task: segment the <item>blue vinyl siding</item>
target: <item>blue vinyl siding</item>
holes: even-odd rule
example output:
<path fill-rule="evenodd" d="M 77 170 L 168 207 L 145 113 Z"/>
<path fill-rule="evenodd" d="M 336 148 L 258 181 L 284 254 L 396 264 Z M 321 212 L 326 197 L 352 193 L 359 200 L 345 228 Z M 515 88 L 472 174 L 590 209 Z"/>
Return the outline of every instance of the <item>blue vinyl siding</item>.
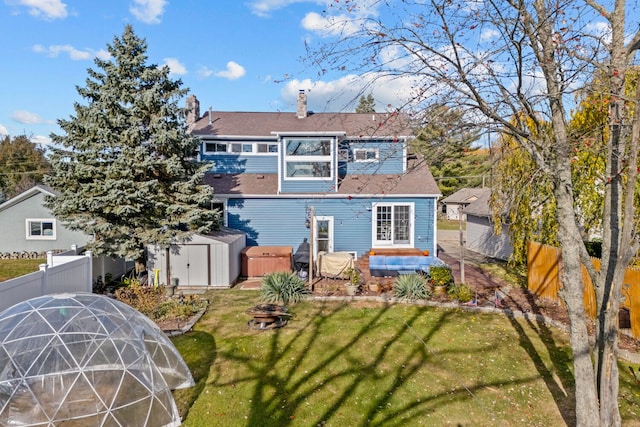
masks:
<path fill-rule="evenodd" d="M 282 193 L 329 193 L 336 192 L 336 183 L 335 179 L 328 179 L 326 180 L 284 180 L 281 184 L 281 189 Z"/>
<path fill-rule="evenodd" d="M 274 154 L 270 155 L 247 155 L 225 154 L 207 154 L 202 156 L 203 161 L 212 163 L 211 173 L 218 173 L 278 173 L 278 156 Z"/>
<path fill-rule="evenodd" d="M 342 174 L 398 174 L 403 173 L 404 157 L 404 142 L 376 141 L 345 141 L 340 144 L 340 149 L 348 151 L 348 162 L 341 158 L 339 169 Z M 355 151 L 364 149 L 377 151 L 378 157 L 377 161 L 356 161 L 355 156 Z"/>
<path fill-rule="evenodd" d="M 346 199 L 229 199 L 228 204 L 228 227 L 247 232 L 247 246 L 292 246 L 294 251 L 305 237 L 310 238 L 310 230 L 305 226 L 306 212 L 312 205 L 316 216 L 334 216 L 334 251 L 357 251 L 359 256 L 372 248 L 372 203 L 381 199 L 344 198 Z M 384 203 L 414 202 L 415 213 L 413 246 L 417 248 L 435 253 L 434 231 L 435 223 L 435 199 L 431 198 L 385 198 Z"/>

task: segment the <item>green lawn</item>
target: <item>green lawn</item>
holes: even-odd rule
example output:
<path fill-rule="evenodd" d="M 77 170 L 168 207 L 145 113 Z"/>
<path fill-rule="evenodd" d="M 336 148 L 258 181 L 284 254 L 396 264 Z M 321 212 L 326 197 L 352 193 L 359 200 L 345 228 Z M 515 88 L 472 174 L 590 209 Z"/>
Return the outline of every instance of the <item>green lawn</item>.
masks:
<path fill-rule="evenodd" d="M 566 334 L 539 324 L 497 315 L 401 304 L 386 306 L 377 303 L 307 302 L 291 307 L 295 316 L 285 328 L 269 331 L 257 331 L 248 328 L 246 310 L 260 301 L 258 292 L 231 290 L 208 293 L 211 304 L 208 311 L 190 333 L 173 339 L 191 368 L 197 383 L 196 387 L 174 392 L 186 426 L 366 426 L 451 425 L 476 426 L 512 425 L 542 426 L 574 424 L 572 363 Z M 631 425 L 640 415 L 640 390 L 623 365 L 620 399 L 625 425 Z"/>
<path fill-rule="evenodd" d="M 438 230 L 459 230 L 460 228 L 460 221 L 458 220 L 448 220 L 440 218 L 437 221 L 437 226 Z M 462 227 L 464 231 L 466 228 L 466 222 L 463 222 Z"/>
<path fill-rule="evenodd" d="M 3 281 L 17 277 L 39 270 L 39 265 L 46 262 L 46 259 L 17 259 L 15 260 L 0 260 L 0 281 Z"/>

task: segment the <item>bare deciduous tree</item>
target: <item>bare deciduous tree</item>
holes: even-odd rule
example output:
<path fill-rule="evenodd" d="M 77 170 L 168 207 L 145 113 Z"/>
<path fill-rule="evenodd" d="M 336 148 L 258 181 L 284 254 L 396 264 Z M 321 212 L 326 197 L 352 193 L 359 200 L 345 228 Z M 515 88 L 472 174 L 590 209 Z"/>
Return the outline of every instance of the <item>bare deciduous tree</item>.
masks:
<path fill-rule="evenodd" d="M 618 409 L 617 321 L 624 270 L 638 249 L 635 221 L 634 189 L 637 178 L 637 154 L 640 135 L 640 115 L 633 115 L 640 93 L 625 97 L 624 78 L 634 62 L 640 39 L 636 9 L 622 0 L 600 4 L 593 0 L 565 1 L 537 0 L 497 0 L 456 2 L 452 0 L 374 0 L 359 2 L 334 0 L 326 9 L 326 36 L 319 45 L 309 44 L 309 60 L 320 65 L 324 71 L 375 74 L 386 81 L 390 78 L 406 80 L 412 87 L 412 97 L 406 104 L 416 112 L 426 111 L 429 104 L 446 105 L 465 110 L 485 126 L 512 138 L 531 155 L 538 169 L 550 178 L 557 205 L 557 220 L 563 259 L 561 296 L 566 303 L 570 318 L 570 339 L 573 352 L 576 396 L 576 421 L 578 425 L 619 425 L 621 421 Z M 585 85 L 595 72 L 608 77 L 609 135 L 602 229 L 603 245 L 601 271 L 594 271 L 582 239 L 575 210 L 571 166 L 572 147 L 568 132 L 568 112 L 574 104 L 574 92 Z M 595 346 L 590 345 L 584 304 L 581 264 L 586 266 L 596 287 L 597 313 Z"/>

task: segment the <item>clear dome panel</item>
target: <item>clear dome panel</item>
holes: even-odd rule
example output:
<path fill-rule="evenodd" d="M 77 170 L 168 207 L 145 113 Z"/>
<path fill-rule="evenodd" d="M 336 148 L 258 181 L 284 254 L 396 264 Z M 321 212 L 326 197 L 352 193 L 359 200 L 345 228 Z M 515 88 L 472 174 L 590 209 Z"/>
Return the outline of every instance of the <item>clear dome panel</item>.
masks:
<path fill-rule="evenodd" d="M 188 367 L 177 350 L 163 332 L 147 317 L 125 304 L 105 296 L 92 294 L 55 294 L 36 298 L 14 305 L 0 314 L 0 425 L 38 426 L 59 424 L 85 426 L 140 425 L 176 426 L 181 423 L 170 389 L 193 386 L 193 380 Z"/>

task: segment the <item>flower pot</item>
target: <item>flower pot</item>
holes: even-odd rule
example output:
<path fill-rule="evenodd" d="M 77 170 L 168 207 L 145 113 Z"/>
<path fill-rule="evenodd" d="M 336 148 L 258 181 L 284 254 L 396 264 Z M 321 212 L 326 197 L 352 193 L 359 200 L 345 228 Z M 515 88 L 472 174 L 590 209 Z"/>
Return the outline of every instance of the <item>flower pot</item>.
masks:
<path fill-rule="evenodd" d="M 356 294 L 358 286 L 353 284 L 346 284 L 345 286 L 347 294 L 347 295 L 352 296 L 353 296 Z"/>
<path fill-rule="evenodd" d="M 444 285 L 436 285 L 433 287 L 433 291 L 434 295 L 441 296 L 446 295 L 447 291 L 447 287 Z"/>

